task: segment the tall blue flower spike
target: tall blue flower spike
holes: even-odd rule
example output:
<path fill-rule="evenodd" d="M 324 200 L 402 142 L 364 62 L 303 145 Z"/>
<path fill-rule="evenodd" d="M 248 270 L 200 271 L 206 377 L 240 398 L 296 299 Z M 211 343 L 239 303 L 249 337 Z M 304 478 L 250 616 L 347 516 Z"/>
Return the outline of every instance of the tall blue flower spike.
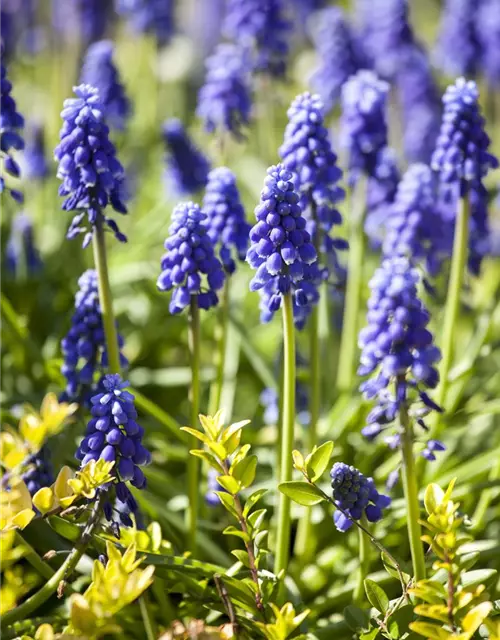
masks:
<path fill-rule="evenodd" d="M 35 243 L 33 227 L 30 217 L 25 212 L 18 212 L 13 220 L 10 233 L 5 252 L 5 267 L 13 276 L 22 276 L 31 277 L 37 275 L 43 267 L 43 263 Z"/>
<path fill-rule="evenodd" d="M 328 112 L 339 102 L 342 87 L 349 78 L 362 68 L 368 68 L 369 63 L 361 42 L 351 28 L 341 8 L 331 6 L 317 12 L 314 16 L 311 27 L 311 33 L 318 58 L 318 65 L 309 80 L 311 86 L 321 97 Z"/>
<path fill-rule="evenodd" d="M 135 513 L 138 507 L 126 483 L 130 482 L 133 487 L 143 490 L 146 486 L 146 479 L 141 468 L 151 462 L 151 454 L 143 444 L 144 429 L 137 422 L 137 411 L 134 405 L 134 396 L 125 389 L 129 383 L 122 380 L 119 374 L 107 374 L 101 384 L 102 391 L 91 398 L 91 418 L 87 424 L 86 433 L 76 452 L 76 458 L 81 461 L 82 467 L 92 460 L 102 460 L 115 463 L 112 472 L 116 479 L 112 485 L 119 504 L 117 509 L 118 517 L 125 526 L 131 526 L 130 512 Z M 104 512 L 108 520 L 114 521 L 113 508 L 110 499 L 105 502 Z M 110 486 L 101 490 L 109 492 Z"/>
<path fill-rule="evenodd" d="M 380 79 L 371 71 L 361 70 L 347 81 L 342 88 L 341 145 L 347 152 L 348 174 L 348 180 L 351 185 L 355 184 L 359 176 L 363 173 L 369 177 L 375 174 L 380 150 L 387 146 L 387 135 L 386 104 L 389 85 Z"/>
<path fill-rule="evenodd" d="M 54 481 L 54 476 L 49 447 L 45 445 L 36 454 L 30 455 L 26 461 L 26 469 L 21 476 L 26 485 L 31 496 L 42 488 L 51 486 Z"/>
<path fill-rule="evenodd" d="M 39 122 L 35 122 L 28 126 L 24 153 L 22 174 L 29 180 L 42 181 L 48 177 L 50 173 L 46 155 L 46 150 L 44 130 L 43 126 Z"/>
<path fill-rule="evenodd" d="M 481 45 L 477 30 L 477 19 L 480 2 L 476 0 L 446 0 L 441 15 L 441 21 L 438 39 L 434 57 L 435 64 L 445 73 L 450 76 L 465 75 L 474 75 L 478 72 L 481 62 Z"/>
<path fill-rule="evenodd" d="M 257 222 L 250 231 L 251 244 L 247 254 L 247 261 L 256 272 L 250 284 L 250 291 L 259 291 L 261 296 L 261 321 L 268 322 L 280 308 L 283 295 L 292 294 L 294 305 L 294 320 L 299 328 L 303 327 L 312 307 L 319 300 L 318 287 L 321 277 L 317 262 L 317 254 L 306 226 L 306 222 L 299 203 L 300 197 L 293 183 L 293 175 L 281 165 L 269 167 L 261 195 L 261 201 L 255 210 Z"/>
<path fill-rule="evenodd" d="M 443 259 L 448 255 L 452 240 L 448 225 L 445 224 L 438 206 L 433 174 L 429 166 L 422 164 L 414 164 L 409 167 L 399 184 L 394 202 L 390 208 L 387 224 L 387 233 L 383 246 L 383 252 L 386 257 L 399 256 L 405 256 L 411 260 L 413 264 L 423 263 L 428 274 L 432 277 L 438 275 Z"/>
<path fill-rule="evenodd" d="M 203 188 L 207 183 L 210 166 L 207 159 L 190 138 L 180 120 L 172 119 L 163 124 L 163 135 L 167 150 L 166 159 L 165 182 L 167 189 L 178 197 L 193 194 Z"/>
<path fill-rule="evenodd" d="M 442 411 L 427 393 L 427 389 L 433 389 L 437 386 L 439 378 L 436 366 L 441 357 L 440 349 L 434 344 L 433 336 L 427 327 L 431 316 L 418 296 L 417 287 L 420 277 L 408 257 L 385 258 L 370 282 L 371 294 L 368 304 L 367 325 L 359 334 L 359 345 L 362 351 L 357 375 L 371 377 L 359 386 L 365 399 L 374 401 L 375 405 L 367 417 L 367 426 L 361 431 L 367 438 L 372 439 L 391 426 L 402 406 L 408 404 L 410 413 L 422 428 L 427 431 L 424 418 L 431 410 Z M 391 448 L 399 445 L 399 433 L 387 436 L 386 441 Z"/>
<path fill-rule="evenodd" d="M 500 56 L 497 54 L 500 49 L 500 14 L 498 0 L 482 0 L 479 7 L 476 19 L 477 33 L 478 38 L 481 44 L 481 63 L 482 71 L 487 81 L 494 87 L 500 86 Z"/>
<path fill-rule="evenodd" d="M 248 57 L 243 49 L 233 44 L 221 43 L 206 62 L 207 71 L 205 81 L 198 95 L 197 115 L 203 120 L 206 132 L 216 132 L 222 136 L 226 131 L 239 140 L 244 138 L 242 131 L 250 122 L 252 103 Z"/>
<path fill-rule="evenodd" d="M 136 33 L 141 34 L 153 34 L 159 47 L 163 47 L 169 43 L 175 31 L 174 14 L 174 0 L 115 0 L 115 5 L 117 13 L 125 17 L 132 30 Z"/>
<path fill-rule="evenodd" d="M 106 206 L 110 205 L 117 213 L 125 214 L 127 210 L 120 196 L 125 171 L 116 157 L 116 150 L 109 138 L 109 129 L 105 122 L 105 113 L 96 88 L 83 84 L 74 88 L 75 98 L 65 100 L 62 113 L 63 125 L 60 134 L 60 142 L 55 151 L 55 159 L 59 162 L 57 175 L 62 182 L 58 193 L 65 198 L 62 206 L 63 210 L 76 212 L 66 235 L 71 239 L 84 232 L 83 247 L 88 246 L 99 221 L 105 224 L 113 233 L 116 239 L 122 242 L 126 242 L 126 237 L 121 233 L 115 220 L 105 215 Z M 83 225 L 87 216 L 88 226 Z"/>
<path fill-rule="evenodd" d="M 225 276 L 221 263 L 214 254 L 214 246 L 209 234 L 206 222 L 207 218 L 206 214 L 201 211 L 199 205 L 189 202 L 178 204 L 172 213 L 172 220 L 169 230 L 169 235 L 165 242 L 167 253 L 163 256 L 161 264 L 161 273 L 157 282 L 158 290 L 163 291 L 173 291 L 169 307 L 170 313 L 177 314 L 190 305 L 192 297 L 196 297 L 198 305 L 201 309 L 208 309 L 218 304 L 217 290 L 223 287 Z"/>
<path fill-rule="evenodd" d="M 341 462 L 336 462 L 332 467 L 330 475 L 334 501 L 338 508 L 334 513 L 333 517 L 336 528 L 343 533 L 350 529 L 354 521 L 359 521 L 364 515 L 371 522 L 377 522 L 382 518 L 384 509 L 391 505 L 391 498 L 377 491 L 373 478 L 364 476 L 358 469 Z"/>
<path fill-rule="evenodd" d="M 328 130 L 324 123 L 324 106 L 319 96 L 307 92 L 296 97 L 287 112 L 289 121 L 285 130 L 284 141 L 278 152 L 284 167 L 293 172 L 295 188 L 300 193 L 300 205 L 307 222 L 307 229 L 324 258 L 324 264 L 319 265 L 325 270 L 324 278 L 333 270 L 337 276 L 340 271 L 336 253 L 336 249 L 345 249 L 347 245 L 343 240 L 331 238 L 330 234 L 334 226 L 342 224 L 342 217 L 335 205 L 344 199 L 345 194 L 339 183 L 342 178 L 342 172 L 337 163 L 337 157 L 330 142 Z M 317 236 L 318 231 L 321 239 L 320 245 Z"/>
<path fill-rule="evenodd" d="M 397 152 L 390 147 L 384 147 L 379 152 L 374 173 L 368 180 L 367 193 L 367 208 L 364 228 L 372 246 L 375 250 L 381 248 L 391 203 L 393 203 L 401 176 L 398 164 Z"/>
<path fill-rule="evenodd" d="M 223 31 L 227 37 L 252 53 L 253 69 L 257 72 L 264 72 L 276 77 L 284 76 L 286 68 L 292 24 L 287 17 L 286 4 L 283 0 L 228 0 L 226 17 L 223 26 Z"/>
<path fill-rule="evenodd" d="M 241 203 L 235 177 L 231 170 L 225 167 L 220 167 L 211 171 L 208 177 L 208 181 L 203 201 L 203 211 L 207 217 L 205 222 L 208 230 L 208 235 L 214 247 L 217 246 L 220 259 L 227 274 L 232 274 L 236 269 L 235 257 L 241 261 L 245 260 L 249 242 L 250 225 L 246 222 L 244 209 Z"/>
<path fill-rule="evenodd" d="M 64 362 L 61 371 L 67 380 L 63 400 L 87 403 L 89 399 L 96 391 L 98 383 L 95 376 L 101 375 L 108 364 L 105 336 L 101 309 L 99 301 L 97 275 L 94 270 L 88 270 L 82 274 L 78 281 L 79 289 L 75 297 L 75 311 L 71 320 L 71 328 L 61 342 Z M 126 368 L 129 362 L 120 352 L 120 363 L 122 368 Z M 118 334 L 119 348 L 123 346 L 124 342 L 122 337 Z"/>
<path fill-rule="evenodd" d="M 131 104 L 128 98 L 113 59 L 114 51 L 114 44 L 108 40 L 104 40 L 92 44 L 87 51 L 82 68 L 81 82 L 97 88 L 102 106 L 104 107 L 106 123 L 111 127 L 123 131 L 131 114 Z"/>
<path fill-rule="evenodd" d="M 22 203 L 23 199 L 23 195 L 19 190 L 10 188 L 5 182 L 6 174 L 11 177 L 16 178 L 20 178 L 20 168 L 12 152 L 24 149 L 24 140 L 21 134 L 24 124 L 24 118 L 17 110 L 16 102 L 11 95 L 12 85 L 8 79 L 6 68 L 2 62 L 0 69 L 0 86 L 1 90 L 0 107 L 0 156 L 2 163 L 2 172 L 0 175 L 0 194 L 6 189 L 17 203 Z"/>

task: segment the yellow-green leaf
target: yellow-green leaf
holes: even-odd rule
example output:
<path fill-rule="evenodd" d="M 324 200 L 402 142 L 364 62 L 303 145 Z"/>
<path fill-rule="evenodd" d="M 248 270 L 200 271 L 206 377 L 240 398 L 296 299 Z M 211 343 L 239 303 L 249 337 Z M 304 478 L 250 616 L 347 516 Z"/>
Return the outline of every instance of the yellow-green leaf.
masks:
<path fill-rule="evenodd" d="M 305 482 L 295 481 L 290 481 L 279 484 L 278 488 L 281 492 L 295 502 L 304 506 L 312 506 L 324 501 L 324 497 L 319 489 L 313 485 Z"/>
<path fill-rule="evenodd" d="M 330 461 L 334 446 L 333 441 L 328 441 L 323 444 L 312 452 L 306 459 L 306 468 L 308 477 L 310 478 L 312 482 L 316 482 L 322 476 Z"/>

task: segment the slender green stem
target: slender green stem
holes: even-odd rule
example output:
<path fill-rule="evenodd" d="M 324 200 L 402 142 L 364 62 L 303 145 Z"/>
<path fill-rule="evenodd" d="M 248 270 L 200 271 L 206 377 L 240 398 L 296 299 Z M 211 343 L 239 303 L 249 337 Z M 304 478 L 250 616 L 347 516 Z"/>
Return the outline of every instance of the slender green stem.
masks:
<path fill-rule="evenodd" d="M 21 532 L 16 531 L 16 539 L 21 545 L 27 549 L 27 552 L 24 557 L 39 574 L 45 579 L 49 579 L 53 576 L 55 572 L 38 554 L 35 550 L 23 537 Z"/>
<path fill-rule="evenodd" d="M 102 216 L 98 214 L 93 239 L 93 246 L 95 267 L 97 272 L 99 297 L 106 341 L 108 360 L 108 368 L 111 373 L 121 373 L 120 356 L 116 326 L 113 310 L 112 298 L 109 280 L 104 229 L 103 230 Z"/>
<path fill-rule="evenodd" d="M 422 532 L 419 520 L 420 516 L 420 508 L 418 494 L 418 489 L 413 447 L 413 430 L 406 406 L 402 403 L 399 413 L 401 429 L 402 473 L 403 486 L 406 506 L 408 534 L 412 560 L 414 577 L 416 581 L 424 579 L 426 574 L 424 553 L 423 546 L 421 539 Z"/>
<path fill-rule="evenodd" d="M 191 411 L 191 427 L 197 428 L 199 417 L 200 391 L 200 314 L 196 296 L 191 296 L 189 323 L 189 343 L 191 358 L 192 380 L 190 391 Z M 199 502 L 199 480 L 200 472 L 198 458 L 190 455 L 187 462 L 189 504 L 186 514 L 186 522 L 188 530 L 188 538 L 189 550 L 194 553 L 196 549 L 197 521 Z M 197 448 L 197 439 L 190 435 L 188 442 L 189 449 Z"/>
<path fill-rule="evenodd" d="M 53 594 L 57 590 L 59 591 L 64 585 L 64 581 L 71 575 L 85 551 L 91 539 L 93 531 L 99 522 L 102 509 L 102 504 L 105 494 L 102 493 L 95 503 L 94 507 L 84 530 L 79 541 L 73 549 L 59 569 L 54 573 L 40 589 L 16 608 L 6 613 L 2 617 L 2 624 L 4 628 L 22 619 L 26 618 L 34 611 L 44 604 Z"/>
<path fill-rule="evenodd" d="M 445 407 L 446 399 L 449 383 L 449 373 L 451 368 L 456 337 L 455 330 L 458 316 L 468 250 L 469 221 L 470 207 L 468 198 L 461 198 L 458 204 L 450 278 L 447 297 L 444 319 L 441 350 L 443 356 L 440 366 L 440 382 L 436 396 L 436 401 L 440 406 Z M 437 437 L 442 429 L 440 414 L 437 413 L 432 431 L 433 437 Z"/>
<path fill-rule="evenodd" d="M 144 627 L 147 640 L 155 640 L 157 636 L 156 636 L 154 628 L 154 619 L 149 609 L 149 605 L 147 597 L 147 594 L 143 594 L 139 599 L 139 605 Z"/>
<path fill-rule="evenodd" d="M 359 541 L 359 560 L 360 562 L 358 572 L 357 583 L 353 595 L 354 599 L 354 603 L 358 605 L 362 604 L 365 597 L 364 582 L 365 579 L 368 574 L 370 566 L 370 546 L 371 542 L 370 538 L 362 529 L 358 529 Z M 366 530 L 369 526 L 367 519 L 364 514 L 361 519 L 361 523 Z"/>
<path fill-rule="evenodd" d="M 295 412 L 295 390 L 296 380 L 295 341 L 292 297 L 290 293 L 283 297 L 282 309 L 283 315 L 284 359 L 283 394 L 283 415 L 281 437 L 281 451 L 280 482 L 286 482 L 292 480 L 292 455 L 294 436 Z M 291 526 L 291 511 L 290 499 L 280 492 L 278 511 L 278 526 L 275 559 L 275 574 L 287 569 L 289 557 Z"/>
<path fill-rule="evenodd" d="M 484 526 L 486 514 L 493 498 L 498 494 L 498 489 L 488 488 L 482 491 L 472 519 L 473 525 L 471 529 L 475 533 L 481 530 Z M 489 481 L 494 481 L 500 479 L 500 458 L 493 468 L 489 476 Z"/>
<path fill-rule="evenodd" d="M 357 351 L 358 329 L 359 312 L 360 308 L 362 291 L 366 239 L 364 231 L 364 213 L 366 205 L 366 197 L 367 181 L 364 177 L 359 180 L 357 187 L 351 193 L 350 202 L 352 207 L 350 221 L 349 236 L 348 268 L 342 333 L 339 354 L 339 360 L 337 378 L 337 387 L 340 392 L 349 392 L 353 386 Z"/>
<path fill-rule="evenodd" d="M 227 339 L 229 323 L 230 299 L 230 282 L 229 277 L 227 277 L 224 285 L 222 298 L 219 317 L 218 336 L 218 342 L 215 360 L 216 370 L 216 377 L 211 387 L 209 407 L 209 414 L 214 415 L 220 408 L 221 400 L 224 383 L 227 343 Z"/>

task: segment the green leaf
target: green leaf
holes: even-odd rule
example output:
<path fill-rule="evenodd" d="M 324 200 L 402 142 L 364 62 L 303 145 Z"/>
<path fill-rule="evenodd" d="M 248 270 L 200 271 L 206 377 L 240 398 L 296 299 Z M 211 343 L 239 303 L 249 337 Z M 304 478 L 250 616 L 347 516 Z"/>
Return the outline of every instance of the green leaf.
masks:
<path fill-rule="evenodd" d="M 262 523 L 267 511 L 266 509 L 261 509 L 253 512 L 248 518 L 250 524 L 254 530 L 258 530 Z"/>
<path fill-rule="evenodd" d="M 380 612 L 384 614 L 387 610 L 389 605 L 389 598 L 381 587 L 371 579 L 365 579 L 364 582 L 365 591 L 368 599 L 372 606 Z"/>
<path fill-rule="evenodd" d="M 364 629 L 368 629 L 370 624 L 370 618 L 369 614 L 365 611 L 353 605 L 349 605 L 344 609 L 343 613 L 346 624 L 354 631 L 356 631 Z"/>
<path fill-rule="evenodd" d="M 420 621 L 410 623 L 410 629 L 423 636 L 429 640 L 449 640 L 450 636 L 449 632 L 444 629 L 440 626 L 431 623 Z"/>
<path fill-rule="evenodd" d="M 313 506 L 325 500 L 320 490 L 315 486 L 305 482 L 295 481 L 290 481 L 279 484 L 278 488 L 281 492 L 295 502 L 304 506 Z"/>
<path fill-rule="evenodd" d="M 381 557 L 383 565 L 387 573 L 398 580 L 400 580 L 400 576 L 396 567 L 391 559 L 385 553 L 381 553 Z M 407 585 L 411 576 L 405 572 L 401 571 L 403 580 Z"/>
<path fill-rule="evenodd" d="M 476 552 L 467 553 L 459 556 L 458 563 L 462 571 L 467 571 L 473 567 L 476 563 L 480 556 L 480 551 L 474 551 Z"/>
<path fill-rule="evenodd" d="M 238 529 L 235 526 L 231 525 L 227 527 L 221 532 L 225 535 L 230 535 L 241 538 L 247 544 L 250 540 L 250 536 L 246 533 Z"/>
<path fill-rule="evenodd" d="M 235 518 L 238 518 L 238 513 L 234 505 L 234 497 L 228 493 L 223 491 L 216 491 L 215 493 L 217 494 L 226 510 L 230 512 Z"/>
<path fill-rule="evenodd" d="M 246 517 L 253 506 L 267 493 L 268 489 L 259 489 L 251 494 L 246 501 L 243 511 L 243 515 Z"/>
<path fill-rule="evenodd" d="M 436 484 L 429 484 L 425 491 L 424 499 L 424 503 L 427 513 L 430 515 L 435 512 L 436 508 L 440 505 L 443 500 L 445 494 L 440 487 Z"/>
<path fill-rule="evenodd" d="M 231 474 L 239 483 L 242 490 L 250 486 L 254 482 L 257 466 L 257 455 L 252 455 L 232 465 L 230 471 Z"/>
<path fill-rule="evenodd" d="M 492 602 L 482 602 L 469 611 L 463 619 L 462 622 L 462 628 L 466 633 L 468 638 L 471 638 L 483 622 L 488 616 L 492 608 Z"/>
<path fill-rule="evenodd" d="M 412 605 L 406 605 L 397 609 L 388 619 L 388 626 L 391 637 L 396 639 L 402 637 L 404 633 L 408 631 L 409 625 L 415 618 Z"/>
<path fill-rule="evenodd" d="M 247 551 L 242 549 L 236 549 L 231 551 L 231 554 L 235 556 L 246 568 L 249 568 L 250 566 L 248 555 Z"/>
<path fill-rule="evenodd" d="M 333 452 L 334 444 L 331 440 L 323 444 L 312 452 L 306 459 L 306 468 L 308 477 L 309 477 L 313 483 L 320 479 L 329 463 Z"/>
<path fill-rule="evenodd" d="M 214 468 L 218 473 L 224 473 L 223 469 L 214 455 L 209 452 L 202 449 L 193 449 L 195 450 L 190 450 L 190 454 L 203 460 L 208 463 L 210 467 Z"/>
<path fill-rule="evenodd" d="M 240 486 L 237 480 L 231 476 L 227 475 L 222 475 L 217 477 L 218 483 L 228 492 L 233 495 L 237 494 L 240 488 Z"/>
<path fill-rule="evenodd" d="M 374 628 L 367 632 L 362 634 L 359 636 L 359 640 L 373 640 L 379 635 L 380 629 L 378 628 Z"/>
<path fill-rule="evenodd" d="M 464 588 L 476 587 L 483 583 L 486 586 L 491 585 L 495 581 L 497 574 L 497 570 L 493 569 L 479 569 L 474 571 L 465 572 L 462 576 L 462 584 Z"/>

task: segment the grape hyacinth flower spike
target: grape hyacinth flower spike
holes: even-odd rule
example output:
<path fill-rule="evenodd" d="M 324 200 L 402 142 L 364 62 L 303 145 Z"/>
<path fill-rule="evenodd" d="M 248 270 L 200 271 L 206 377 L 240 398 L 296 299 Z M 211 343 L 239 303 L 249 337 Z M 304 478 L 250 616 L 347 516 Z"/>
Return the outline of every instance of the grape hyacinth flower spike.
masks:
<path fill-rule="evenodd" d="M 338 390 L 343 393 L 351 392 L 354 382 L 355 363 L 357 358 L 357 338 L 359 314 L 362 289 L 366 239 L 364 229 L 369 181 L 374 179 L 377 174 L 377 167 L 385 159 L 381 151 L 387 147 L 387 135 L 386 108 L 388 84 L 381 80 L 371 71 L 361 70 L 347 81 L 342 88 L 341 145 L 346 150 L 348 171 L 347 178 L 349 189 L 348 198 L 352 202 L 349 223 L 349 247 L 346 290 L 342 332 L 338 363 L 337 382 Z"/>
<path fill-rule="evenodd" d="M 137 422 L 137 411 L 134 405 L 134 396 L 125 389 L 129 383 L 122 380 L 119 374 L 105 375 L 102 384 L 102 391 L 91 398 L 91 411 L 92 417 L 88 423 L 85 436 L 77 449 L 76 458 L 81 461 L 82 467 L 92 460 L 102 460 L 115 463 L 112 472 L 116 479 L 113 486 L 118 504 L 117 509 L 122 525 L 131 526 L 130 512 L 137 512 L 137 504 L 128 487 L 127 482 L 137 489 L 145 489 L 146 479 L 141 468 L 151 462 L 151 454 L 143 445 L 144 430 Z M 104 512 L 108 521 L 115 522 L 111 498 L 104 503 Z"/>
<path fill-rule="evenodd" d="M 210 168 L 208 160 L 195 145 L 188 135 L 181 121 L 176 119 L 171 119 L 163 124 L 163 135 L 167 150 L 166 159 L 165 184 L 168 191 L 178 196 L 193 194 L 201 189 L 206 185 Z"/>
<path fill-rule="evenodd" d="M 92 44 L 87 51 L 83 64 L 81 76 L 82 83 L 95 87 L 98 91 L 102 106 L 104 107 L 106 123 L 111 127 L 123 131 L 131 114 L 131 106 L 113 59 L 114 51 L 113 43 L 107 39 Z"/>
<path fill-rule="evenodd" d="M 227 4 L 227 12 L 223 26 L 223 33 L 230 39 L 251 52 L 253 71 L 267 73 L 275 78 L 285 76 L 287 59 L 289 51 L 289 37 L 293 26 L 286 14 L 286 4 L 281 0 L 229 0 Z"/>
<path fill-rule="evenodd" d="M 475 0 L 446 0 L 442 12 L 438 40 L 434 55 L 434 59 L 436 66 L 449 76 L 466 75 L 475 75 L 479 70 L 482 57 L 481 45 L 477 28 L 478 15 L 480 3 Z"/>
<path fill-rule="evenodd" d="M 485 122 L 479 106 L 479 93 L 475 82 L 460 78 L 454 84 L 448 87 L 443 98 L 444 110 L 441 132 L 431 162 L 432 169 L 437 172 L 444 198 L 444 205 L 446 209 L 456 208 L 452 262 L 444 320 L 442 341 L 443 357 L 440 369 L 441 380 L 437 396 L 438 404 L 445 405 L 449 373 L 452 363 L 455 328 L 460 306 L 460 301 L 465 269 L 468 259 L 468 251 L 472 257 L 477 250 L 476 244 L 469 248 L 471 241 L 475 241 L 486 223 L 486 218 L 483 180 L 491 169 L 498 167 L 498 159 L 489 153 L 490 139 L 485 130 Z M 437 420 L 432 434 L 437 437 L 441 428 L 441 423 Z M 472 267 L 478 269 L 479 265 L 472 260 Z"/>
<path fill-rule="evenodd" d="M 360 332 L 359 343 L 362 350 L 358 375 L 371 377 L 359 386 L 366 400 L 375 400 L 375 406 L 367 417 L 367 425 L 361 432 L 371 439 L 388 430 L 398 417 L 400 423 L 397 431 L 386 435 L 386 442 L 392 448 L 400 447 L 402 455 L 402 473 L 408 520 L 408 528 L 414 573 L 417 580 L 425 578 L 425 565 L 419 520 L 420 513 L 414 455 L 414 422 L 425 431 L 429 430 L 423 418 L 431 411 L 441 411 L 440 407 L 432 400 L 426 391 L 437 386 L 439 378 L 436 366 L 441 356 L 439 348 L 434 345 L 432 333 L 427 328 L 430 319 L 430 315 L 418 296 L 419 274 L 407 257 L 385 258 L 370 282 L 371 296 L 368 303 L 367 326 Z M 443 444 L 428 443 L 424 452 L 432 447 L 436 450 Z"/>
<path fill-rule="evenodd" d="M 123 214 L 128 211 L 120 198 L 120 188 L 124 175 L 124 169 L 116 157 L 116 150 L 109 138 L 109 129 L 105 122 L 105 111 L 96 88 L 83 84 L 73 89 L 77 97 L 65 100 L 62 113 L 63 125 L 60 134 L 60 142 L 55 151 L 55 159 L 59 162 L 57 176 L 63 181 L 58 191 L 65 199 L 62 209 L 75 212 L 73 220 L 68 230 L 67 237 L 73 238 L 80 234 L 85 233 L 83 244 L 84 248 L 89 244 L 97 228 L 105 224 L 120 242 L 125 242 L 126 238 L 113 219 L 105 215 L 105 209 L 109 204 L 117 212 Z M 82 224 L 87 215 L 88 227 Z"/>
<path fill-rule="evenodd" d="M 23 160 L 23 173 L 29 181 L 42 181 L 49 176 L 49 169 L 46 154 L 46 150 L 44 128 L 40 123 L 34 122 L 27 128 L 27 136 Z"/>
<path fill-rule="evenodd" d="M 116 12 L 125 17 L 131 30 L 137 34 L 152 34 L 155 38 L 158 47 L 165 47 L 170 41 L 175 32 L 174 13 L 174 0 L 115 0 Z"/>
<path fill-rule="evenodd" d="M 300 197 L 294 186 L 293 175 L 281 165 L 268 168 L 264 188 L 261 193 L 261 201 L 255 210 L 257 221 L 250 233 L 251 246 L 248 251 L 247 260 L 256 273 L 250 284 L 251 291 L 261 291 L 261 302 L 266 312 L 264 320 L 270 319 L 281 306 L 283 313 L 284 367 L 283 380 L 283 422 L 281 432 L 281 467 L 280 482 L 288 482 L 292 476 L 292 456 L 295 416 L 295 397 L 296 375 L 294 320 L 294 304 L 299 313 L 299 320 L 303 319 L 305 310 L 306 316 L 318 299 L 317 285 L 320 275 L 317 265 L 317 254 L 306 227 L 306 222 L 299 203 Z M 288 563 L 291 519 L 289 498 L 281 493 L 278 511 L 278 527 L 275 572 L 286 569 Z"/>
<path fill-rule="evenodd" d="M 173 291 L 169 306 L 170 313 L 177 314 L 189 306 L 189 342 L 191 357 L 192 382 L 190 392 L 192 425 L 198 422 L 200 395 L 200 309 L 208 309 L 218 304 L 217 290 L 224 286 L 225 275 L 221 264 L 214 253 L 214 247 L 209 235 L 206 223 L 207 217 L 200 209 L 199 205 L 189 202 L 179 204 L 174 210 L 169 231 L 169 236 L 165 242 L 166 253 L 161 262 L 162 271 L 156 283 L 160 291 Z M 195 456 L 188 456 L 188 488 L 189 504 L 186 514 L 190 550 L 194 551 L 196 547 L 197 518 L 199 501 L 199 465 Z M 196 447 L 196 438 L 190 434 L 189 449 Z"/>
<path fill-rule="evenodd" d="M 16 179 L 20 177 L 20 169 L 13 152 L 24 149 L 24 140 L 21 134 L 24 124 L 24 118 L 17 110 L 16 102 L 11 95 L 12 85 L 7 76 L 7 70 L 2 61 L 0 72 L 0 84 L 1 90 L 0 107 L 0 155 L 2 162 L 2 174 L 0 174 L 0 194 L 5 190 L 9 192 L 12 198 L 19 203 L 23 203 L 23 194 L 17 189 L 13 189 L 6 183 L 6 179 L 12 178 Z"/>
<path fill-rule="evenodd" d="M 64 362 L 61 371 L 66 379 L 66 386 L 63 396 L 65 400 L 87 404 L 91 396 L 96 392 L 98 385 L 95 374 L 100 374 L 99 380 L 109 365 L 102 313 L 98 290 L 98 277 L 95 270 L 86 270 L 78 280 L 79 289 L 75 296 L 75 311 L 71 320 L 71 328 L 61 342 Z M 120 369 L 126 368 L 129 363 L 121 352 L 124 342 L 122 337 L 118 334 L 118 342 L 120 350 Z"/>
<path fill-rule="evenodd" d="M 36 453 L 30 456 L 26 461 L 26 469 L 21 476 L 26 485 L 32 497 L 42 488 L 51 486 L 54 481 L 54 476 L 49 447 L 45 445 Z"/>
<path fill-rule="evenodd" d="M 249 126 L 252 104 L 248 57 L 240 47 L 226 43 L 219 44 L 213 55 L 209 57 L 206 63 L 207 72 L 205 82 L 198 95 L 197 115 L 202 119 L 206 131 L 210 133 L 216 132 L 221 139 L 225 133 L 230 133 L 238 140 L 244 139 L 243 128 Z"/>
<path fill-rule="evenodd" d="M 368 179 L 367 192 L 366 215 L 365 219 L 364 230 L 372 248 L 377 250 L 381 248 L 383 242 L 388 213 L 395 198 L 401 177 L 397 155 L 394 149 L 390 147 L 384 147 L 379 153 L 374 175 Z"/>
<path fill-rule="evenodd" d="M 9 238 L 7 242 L 5 253 L 5 269 L 15 277 L 24 278 L 30 278 L 37 275 L 41 271 L 43 264 L 40 254 L 35 242 L 33 226 L 31 219 L 25 212 L 18 212 L 15 216 L 12 222 L 12 226 Z"/>

